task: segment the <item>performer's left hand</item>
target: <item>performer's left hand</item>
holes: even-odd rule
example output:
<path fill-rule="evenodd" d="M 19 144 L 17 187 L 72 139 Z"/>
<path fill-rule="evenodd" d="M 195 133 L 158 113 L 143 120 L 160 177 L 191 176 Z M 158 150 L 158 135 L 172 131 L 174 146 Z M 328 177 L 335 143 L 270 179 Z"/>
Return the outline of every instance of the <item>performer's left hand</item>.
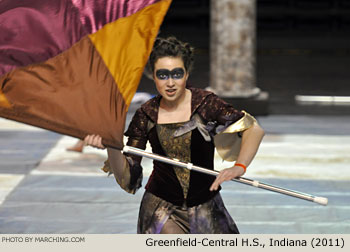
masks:
<path fill-rule="evenodd" d="M 234 167 L 223 169 L 225 170 L 220 171 L 219 175 L 217 176 L 215 181 L 213 183 L 210 188 L 210 191 L 214 191 L 218 189 L 220 184 L 224 182 L 225 181 L 231 180 L 231 179 L 242 176 L 245 172 L 245 171 L 242 167 L 238 166 L 234 166 Z"/>

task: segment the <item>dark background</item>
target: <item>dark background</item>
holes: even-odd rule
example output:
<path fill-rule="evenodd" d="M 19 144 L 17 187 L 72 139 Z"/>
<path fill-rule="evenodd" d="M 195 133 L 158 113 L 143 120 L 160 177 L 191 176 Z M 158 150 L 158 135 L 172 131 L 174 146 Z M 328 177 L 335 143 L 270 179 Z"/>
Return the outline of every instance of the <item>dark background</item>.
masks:
<path fill-rule="evenodd" d="M 256 49 L 257 61 L 256 71 L 257 77 L 257 87 L 269 93 L 269 114 L 350 114 L 350 106 L 303 106 L 296 104 L 294 99 L 295 95 L 321 95 L 350 96 L 350 56 L 350 0 L 257 0 L 257 45 Z M 174 0 L 161 27 L 160 36 L 174 35 L 180 39 L 191 43 L 196 49 L 195 67 L 189 81 L 194 86 L 204 88 L 209 86 L 209 73 L 210 9 L 210 0 Z M 144 76 L 138 90 L 152 93 L 156 93 L 153 82 Z"/>

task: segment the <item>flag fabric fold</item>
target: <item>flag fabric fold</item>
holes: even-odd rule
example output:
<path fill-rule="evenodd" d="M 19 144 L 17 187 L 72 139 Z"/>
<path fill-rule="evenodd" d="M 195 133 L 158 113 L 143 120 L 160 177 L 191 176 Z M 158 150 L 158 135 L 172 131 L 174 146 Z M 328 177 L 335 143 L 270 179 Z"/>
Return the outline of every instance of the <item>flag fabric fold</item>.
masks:
<path fill-rule="evenodd" d="M 159 28 L 172 0 L 48 0 L 6 0 L 0 2 L 0 34 L 4 34 L 0 40 L 0 116 L 82 139 L 88 134 L 100 134 L 105 145 L 121 149 L 123 145 L 123 136 L 126 114 L 132 98 L 136 91 Z"/>

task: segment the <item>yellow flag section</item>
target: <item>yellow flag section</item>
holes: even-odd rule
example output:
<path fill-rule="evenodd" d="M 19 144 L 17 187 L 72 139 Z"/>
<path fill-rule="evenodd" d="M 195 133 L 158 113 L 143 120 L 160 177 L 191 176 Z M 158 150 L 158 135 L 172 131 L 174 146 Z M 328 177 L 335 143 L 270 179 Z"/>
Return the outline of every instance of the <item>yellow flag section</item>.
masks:
<path fill-rule="evenodd" d="M 136 91 L 144 69 L 153 46 L 154 39 L 157 35 L 159 28 L 172 0 L 163 0 L 148 6 L 127 17 L 121 18 L 113 22 L 106 25 L 94 34 L 88 35 L 95 47 L 100 54 L 113 77 L 122 95 L 128 108 Z"/>
<path fill-rule="evenodd" d="M 8 101 L 5 96 L 1 91 L 0 89 L 0 107 L 4 107 L 8 108 L 11 107 L 10 103 Z"/>

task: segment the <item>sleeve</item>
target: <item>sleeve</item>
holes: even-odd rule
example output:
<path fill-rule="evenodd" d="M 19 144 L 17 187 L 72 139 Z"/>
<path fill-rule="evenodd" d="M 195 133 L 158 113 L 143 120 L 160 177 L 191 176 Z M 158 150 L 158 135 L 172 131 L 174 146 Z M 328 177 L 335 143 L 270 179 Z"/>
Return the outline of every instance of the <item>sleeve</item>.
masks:
<path fill-rule="evenodd" d="M 208 123 L 206 127 L 210 134 L 213 138 L 216 149 L 218 153 L 223 160 L 230 161 L 235 161 L 237 158 L 240 150 L 241 142 L 241 133 L 245 130 L 249 128 L 255 123 L 257 123 L 255 118 L 245 111 L 244 110 L 240 111 L 235 109 L 232 105 L 224 101 L 214 94 L 213 94 L 208 97 L 207 106 L 211 110 L 208 113 L 208 117 L 211 118 Z"/>
<path fill-rule="evenodd" d="M 134 155 L 128 154 L 124 154 L 126 158 L 125 166 L 123 168 L 123 173 L 122 177 L 116 177 L 116 180 L 122 189 L 129 193 L 135 194 L 138 189 L 142 186 L 142 177 L 143 179 L 141 161 L 142 157 Z M 147 139 L 147 118 L 140 108 L 136 112 L 131 121 L 127 130 L 124 135 L 128 137 L 127 145 L 142 149 L 146 149 Z M 103 168 L 102 169 L 103 171 L 111 173 L 111 169 L 108 160 L 106 160 Z"/>
<path fill-rule="evenodd" d="M 128 140 L 126 145 L 145 150 L 148 139 L 147 136 L 148 132 L 147 128 L 149 123 L 149 120 L 147 116 L 142 110 L 140 107 L 135 113 L 131 121 L 127 130 L 124 135 L 128 137 Z M 142 157 L 134 155 L 129 155 L 135 162 L 140 164 L 141 162 Z"/>

